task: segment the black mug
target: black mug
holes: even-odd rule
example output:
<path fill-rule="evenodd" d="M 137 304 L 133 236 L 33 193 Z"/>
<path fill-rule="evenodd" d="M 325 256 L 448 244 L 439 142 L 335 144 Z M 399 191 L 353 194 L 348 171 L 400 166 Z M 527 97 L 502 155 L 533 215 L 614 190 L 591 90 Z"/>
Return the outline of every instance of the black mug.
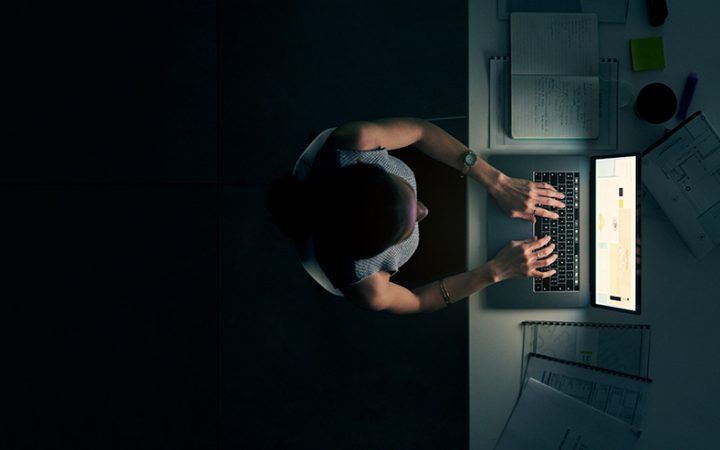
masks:
<path fill-rule="evenodd" d="M 677 108 L 677 99 L 671 88 L 662 83 L 652 83 L 642 88 L 636 99 L 635 106 L 636 114 L 643 119 L 654 124 L 659 124 L 665 122 L 673 117 Z"/>

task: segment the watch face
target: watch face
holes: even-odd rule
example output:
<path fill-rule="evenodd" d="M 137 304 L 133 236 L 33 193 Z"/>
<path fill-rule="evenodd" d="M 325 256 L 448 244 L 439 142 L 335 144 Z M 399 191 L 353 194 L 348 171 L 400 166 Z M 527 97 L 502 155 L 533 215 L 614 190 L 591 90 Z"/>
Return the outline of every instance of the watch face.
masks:
<path fill-rule="evenodd" d="M 465 157 L 465 164 L 469 166 L 470 166 L 474 165 L 477 159 L 477 156 L 473 153 L 467 153 Z"/>

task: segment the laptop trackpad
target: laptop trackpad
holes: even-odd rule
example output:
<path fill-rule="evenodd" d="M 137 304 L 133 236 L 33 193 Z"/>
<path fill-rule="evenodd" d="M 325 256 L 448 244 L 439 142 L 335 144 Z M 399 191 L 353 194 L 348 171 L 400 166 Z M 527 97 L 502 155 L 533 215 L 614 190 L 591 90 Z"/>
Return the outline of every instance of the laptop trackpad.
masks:
<path fill-rule="evenodd" d="M 493 234 L 492 239 L 488 238 L 487 243 L 487 260 L 491 259 L 503 248 L 513 240 L 525 240 L 533 237 L 533 225 L 529 220 L 511 218 L 504 212 L 500 208 L 494 199 L 488 195 L 487 206 L 487 222 L 488 230 L 493 230 Z"/>

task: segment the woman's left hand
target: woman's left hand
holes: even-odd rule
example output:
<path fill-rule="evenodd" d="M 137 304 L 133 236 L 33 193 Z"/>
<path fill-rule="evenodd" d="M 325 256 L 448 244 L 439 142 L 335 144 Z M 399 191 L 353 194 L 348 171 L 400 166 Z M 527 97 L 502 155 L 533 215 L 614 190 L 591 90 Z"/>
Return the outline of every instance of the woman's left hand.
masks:
<path fill-rule="evenodd" d="M 492 194 L 501 208 L 512 217 L 524 219 L 535 223 L 536 216 L 555 219 L 559 217 L 557 213 L 549 211 L 546 207 L 564 208 L 565 204 L 560 201 L 565 195 L 557 191 L 552 185 L 542 182 L 537 182 L 509 177 L 503 174 L 499 177 L 497 182 L 491 191 Z"/>

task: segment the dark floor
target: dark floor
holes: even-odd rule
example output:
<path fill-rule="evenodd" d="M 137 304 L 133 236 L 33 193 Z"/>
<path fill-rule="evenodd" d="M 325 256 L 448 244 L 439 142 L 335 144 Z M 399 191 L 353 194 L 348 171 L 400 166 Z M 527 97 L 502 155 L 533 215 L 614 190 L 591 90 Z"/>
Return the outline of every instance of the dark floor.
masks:
<path fill-rule="evenodd" d="M 206 2 L 188 0 L 180 2 L 97 2 L 10 6 L 3 13 L 4 92 L 0 120 L 0 197 L 3 207 L 3 265 L 0 309 L 3 386 L 0 449 L 218 449 L 462 449 L 468 443 L 467 311 L 465 306 L 414 318 L 368 313 L 321 291 L 299 267 L 291 244 L 271 226 L 264 205 L 266 188 L 275 177 L 289 170 L 311 133 L 350 120 L 402 115 L 425 117 L 465 116 L 467 111 L 467 2 L 410 1 Z M 464 268 L 464 188 L 456 174 L 409 149 L 399 153 L 417 172 L 421 196 L 432 212 L 423 226 L 423 244 L 397 278 L 410 285 Z M 465 119 L 437 122 L 462 140 L 468 136 Z"/>

